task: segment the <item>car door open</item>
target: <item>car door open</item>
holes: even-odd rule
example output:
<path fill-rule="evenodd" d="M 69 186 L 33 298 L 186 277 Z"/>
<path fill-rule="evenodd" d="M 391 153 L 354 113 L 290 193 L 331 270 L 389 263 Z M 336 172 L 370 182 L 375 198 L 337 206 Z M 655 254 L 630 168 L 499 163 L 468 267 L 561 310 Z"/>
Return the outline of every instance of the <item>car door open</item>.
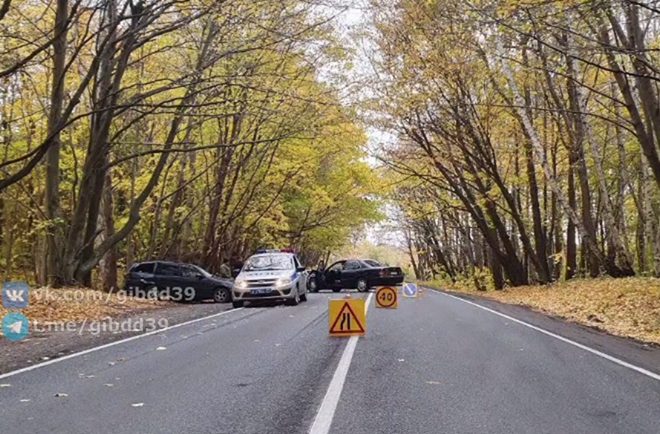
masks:
<path fill-rule="evenodd" d="M 342 284 L 341 280 L 342 278 L 342 272 L 344 264 L 344 261 L 340 261 L 330 266 L 325 273 L 325 286 L 329 289 L 342 289 Z"/>

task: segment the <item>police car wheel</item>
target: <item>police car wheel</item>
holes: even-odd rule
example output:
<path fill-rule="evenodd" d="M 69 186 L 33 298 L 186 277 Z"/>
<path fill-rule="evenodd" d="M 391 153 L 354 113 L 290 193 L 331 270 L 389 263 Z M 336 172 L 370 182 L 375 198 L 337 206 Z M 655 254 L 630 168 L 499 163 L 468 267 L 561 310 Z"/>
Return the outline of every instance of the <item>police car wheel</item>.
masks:
<path fill-rule="evenodd" d="M 297 306 L 300 302 L 300 297 L 298 293 L 296 292 L 295 296 L 291 299 L 287 299 L 285 302 L 286 305 L 293 306 Z"/>

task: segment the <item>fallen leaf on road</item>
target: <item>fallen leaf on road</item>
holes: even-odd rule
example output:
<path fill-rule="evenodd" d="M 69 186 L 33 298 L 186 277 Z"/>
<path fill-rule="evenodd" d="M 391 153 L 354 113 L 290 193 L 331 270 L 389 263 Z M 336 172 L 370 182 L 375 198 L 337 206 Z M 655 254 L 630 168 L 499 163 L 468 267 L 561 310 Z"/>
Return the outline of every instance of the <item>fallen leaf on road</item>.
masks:
<path fill-rule="evenodd" d="M 88 375 L 81 377 L 84 378 L 89 379 L 91 378 L 95 378 L 95 376 L 93 375 Z"/>
<path fill-rule="evenodd" d="M 118 362 L 122 362 L 126 359 L 122 358 L 118 358 L 117 360 Z"/>
<path fill-rule="evenodd" d="M 104 386 L 109 387 L 113 387 L 114 385 L 109 383 L 108 384 L 104 384 Z"/>
<path fill-rule="evenodd" d="M 131 407 L 143 407 L 144 405 L 144 403 L 136 403 L 131 405 L 133 406 Z"/>
<path fill-rule="evenodd" d="M 441 382 L 435 381 L 426 381 L 427 384 L 439 385 L 440 383 Z"/>
<path fill-rule="evenodd" d="M 290 318 L 294 318 L 294 315 L 289 315 Z"/>
<path fill-rule="evenodd" d="M 21 399 L 20 402 L 30 402 L 30 399 Z"/>
<path fill-rule="evenodd" d="M 162 346 L 155 349 L 161 351 L 163 350 L 166 350 L 167 348 Z"/>
<path fill-rule="evenodd" d="M 275 346 L 279 346 L 282 344 L 276 343 Z"/>
<path fill-rule="evenodd" d="M 12 387 L 11 386 L 11 384 L 0 384 L 0 388 Z"/>
<path fill-rule="evenodd" d="M 48 360 L 51 358 L 49 357 L 43 357 L 40 359 L 44 360 Z"/>
<path fill-rule="evenodd" d="M 68 394 L 64 393 L 57 393 L 53 396 L 58 397 L 68 397 Z"/>
<path fill-rule="evenodd" d="M 260 342 L 260 340 L 256 339 L 255 338 L 254 342 Z"/>
<path fill-rule="evenodd" d="M 107 363 L 111 366 L 115 365 L 115 362 L 109 362 Z"/>
<path fill-rule="evenodd" d="M 404 362 L 404 359 L 398 359 L 399 362 Z"/>

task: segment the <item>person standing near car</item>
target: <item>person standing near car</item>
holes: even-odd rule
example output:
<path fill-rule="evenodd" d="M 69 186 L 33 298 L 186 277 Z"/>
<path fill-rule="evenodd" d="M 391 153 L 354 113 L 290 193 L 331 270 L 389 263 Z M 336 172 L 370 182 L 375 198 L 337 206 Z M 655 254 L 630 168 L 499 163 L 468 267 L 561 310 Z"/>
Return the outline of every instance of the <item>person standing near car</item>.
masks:
<path fill-rule="evenodd" d="M 321 289 L 321 288 L 325 288 L 325 270 L 326 268 L 324 260 L 320 260 L 315 271 L 313 273 L 314 280 L 316 285 L 315 290 L 317 291 Z"/>
<path fill-rule="evenodd" d="M 230 278 L 232 277 L 232 273 L 230 268 L 226 263 L 222 263 L 219 269 L 220 275 L 223 278 Z"/>

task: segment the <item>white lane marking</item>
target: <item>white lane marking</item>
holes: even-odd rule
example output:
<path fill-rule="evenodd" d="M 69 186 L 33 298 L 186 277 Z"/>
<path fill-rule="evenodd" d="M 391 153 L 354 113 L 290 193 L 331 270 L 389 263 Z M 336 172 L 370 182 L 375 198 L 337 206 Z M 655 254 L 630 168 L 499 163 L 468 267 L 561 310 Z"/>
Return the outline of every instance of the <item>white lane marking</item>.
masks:
<path fill-rule="evenodd" d="M 0 375 L 0 379 L 7 378 L 22 373 L 30 371 L 56 363 L 77 357 L 131 341 L 187 325 L 217 317 L 225 314 L 241 310 L 244 308 L 235 308 L 208 316 L 188 321 L 138 335 L 92 348 L 51 360 L 23 368 Z"/>
<path fill-rule="evenodd" d="M 329 432 L 345 381 L 359 337 L 351 336 L 347 344 L 332 379 L 309 433 L 310 434 L 326 434 Z M 370 292 L 367 298 L 365 308 L 365 317 L 374 293 Z"/>
<path fill-rule="evenodd" d="M 659 381 L 660 381 L 660 375 L 617 358 L 597 350 L 546 330 L 504 314 L 480 305 L 476 303 L 439 291 L 431 290 L 432 292 L 461 301 L 504 318 L 559 340 L 617 364 Z"/>

